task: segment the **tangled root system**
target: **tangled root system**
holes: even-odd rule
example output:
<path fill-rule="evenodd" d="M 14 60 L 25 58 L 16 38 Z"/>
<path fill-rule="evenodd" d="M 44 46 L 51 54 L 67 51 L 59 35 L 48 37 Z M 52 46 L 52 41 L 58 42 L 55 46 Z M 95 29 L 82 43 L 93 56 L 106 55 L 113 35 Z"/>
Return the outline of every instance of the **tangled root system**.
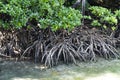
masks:
<path fill-rule="evenodd" d="M 20 59 L 26 57 L 31 57 L 36 62 L 41 62 L 47 66 L 51 67 L 52 66 L 59 64 L 61 62 L 63 62 L 67 64 L 71 62 L 77 64 L 77 61 L 93 61 L 97 60 L 97 57 L 101 57 L 107 59 L 115 58 L 119 58 L 120 57 L 119 53 L 116 49 L 116 41 L 119 41 L 114 38 L 112 38 L 109 36 L 99 31 L 95 30 L 82 30 L 78 28 L 71 32 L 68 32 L 64 30 L 54 32 L 49 29 L 42 30 L 38 29 L 38 31 L 30 30 L 23 29 L 22 31 L 17 31 L 13 33 L 11 31 L 8 35 L 3 32 L 0 33 L 2 34 L 0 38 L 2 38 L 0 42 L 1 43 L 0 48 L 0 56 L 7 57 L 12 57 L 11 53 L 15 55 L 19 54 Z M 20 34 L 24 32 L 26 34 Z"/>

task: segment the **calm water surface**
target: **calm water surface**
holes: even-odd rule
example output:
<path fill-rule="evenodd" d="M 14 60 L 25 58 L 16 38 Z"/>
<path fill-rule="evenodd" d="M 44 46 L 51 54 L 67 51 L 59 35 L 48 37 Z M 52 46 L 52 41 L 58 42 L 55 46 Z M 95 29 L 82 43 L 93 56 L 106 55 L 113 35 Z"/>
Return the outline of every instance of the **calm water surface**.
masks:
<path fill-rule="evenodd" d="M 95 62 L 83 63 L 83 62 L 78 64 L 78 66 L 77 66 L 73 64 L 65 65 L 66 64 L 61 64 L 52 68 L 46 69 L 43 68 L 45 67 L 39 64 L 36 64 L 32 62 L 24 61 L 17 62 L 13 61 L 0 61 L 0 80 L 120 80 L 120 60 L 105 60 L 101 59 L 97 62 Z"/>

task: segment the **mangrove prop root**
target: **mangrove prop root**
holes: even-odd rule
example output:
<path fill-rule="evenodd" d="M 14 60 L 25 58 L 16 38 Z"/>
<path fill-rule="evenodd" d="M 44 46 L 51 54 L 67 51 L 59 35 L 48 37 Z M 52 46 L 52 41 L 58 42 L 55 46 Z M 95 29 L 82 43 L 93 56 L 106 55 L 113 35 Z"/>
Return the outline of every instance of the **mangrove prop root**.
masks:
<path fill-rule="evenodd" d="M 61 62 L 63 62 L 67 64 L 70 62 L 77 64 L 77 61 L 93 61 L 97 60 L 97 57 L 102 57 L 106 59 L 115 58 L 119 58 L 120 55 L 119 54 L 117 50 L 115 49 L 116 43 L 119 40 L 115 38 L 111 38 L 111 37 L 105 34 L 100 31 L 96 31 L 91 29 L 87 30 L 82 30 L 78 28 L 79 29 L 76 29 L 71 32 L 67 32 L 66 30 L 62 30 L 55 32 L 53 32 L 49 29 L 42 30 L 40 29 L 37 31 L 22 29 L 24 30 L 15 31 L 7 33 L 3 31 L 2 34 L 2 36 L 0 40 L 1 45 L 0 46 L 1 51 L 0 52 L 1 53 L 0 56 L 3 57 L 15 57 L 12 55 L 16 55 L 16 57 L 20 57 L 17 59 L 23 59 L 24 57 L 34 59 L 35 62 L 40 62 L 44 64 L 47 66 L 51 67 L 60 63 Z M 26 34 L 22 35 L 20 34 L 24 32 Z"/>

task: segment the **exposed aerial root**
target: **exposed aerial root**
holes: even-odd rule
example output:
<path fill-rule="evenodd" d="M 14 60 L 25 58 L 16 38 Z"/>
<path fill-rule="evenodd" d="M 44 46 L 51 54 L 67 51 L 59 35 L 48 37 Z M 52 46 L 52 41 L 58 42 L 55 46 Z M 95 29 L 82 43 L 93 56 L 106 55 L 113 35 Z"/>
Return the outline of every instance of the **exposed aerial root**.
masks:
<path fill-rule="evenodd" d="M 32 30 L 27 30 L 12 32 L 7 33 L 1 32 L 0 36 L 2 36 L 0 40 L 1 45 L 0 46 L 0 56 L 9 57 L 13 57 L 13 54 L 16 55 L 18 54 L 20 58 L 21 59 L 25 57 L 26 59 L 27 57 L 29 58 L 31 57 L 36 62 L 41 62 L 47 66 L 51 67 L 60 63 L 61 62 L 63 62 L 67 64 L 70 62 L 77 64 L 78 61 L 93 61 L 97 60 L 98 57 L 101 57 L 107 59 L 115 58 L 119 58 L 120 56 L 119 52 L 116 49 L 116 42 L 120 40 L 115 38 L 112 38 L 101 32 L 89 29 L 90 30 L 82 30 L 78 28 L 71 32 L 67 32 L 64 30 L 59 31 L 55 32 L 52 32 L 50 29 L 42 30 L 39 29 L 37 32 Z M 24 33 L 27 33 L 23 35 L 19 35 L 24 32 Z"/>
<path fill-rule="evenodd" d="M 76 51 L 73 46 L 75 45 L 72 45 L 69 41 L 65 40 L 67 41 L 64 41 L 60 43 L 58 43 L 51 48 L 50 49 L 46 49 L 46 50 L 42 58 L 42 61 L 46 60 L 45 61 L 44 63 L 46 64 L 44 65 L 51 66 L 55 65 L 59 63 L 59 61 L 62 61 L 66 63 L 72 62 L 76 64 L 76 62 L 77 64 L 76 59 L 79 59 L 80 61 L 81 57 Z"/>

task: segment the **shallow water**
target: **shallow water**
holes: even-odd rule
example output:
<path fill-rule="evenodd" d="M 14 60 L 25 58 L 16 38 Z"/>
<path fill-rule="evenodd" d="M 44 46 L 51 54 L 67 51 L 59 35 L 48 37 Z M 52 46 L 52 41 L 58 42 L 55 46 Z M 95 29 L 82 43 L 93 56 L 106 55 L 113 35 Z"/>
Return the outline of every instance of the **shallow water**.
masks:
<path fill-rule="evenodd" d="M 42 65 L 38 64 L 34 64 L 33 62 L 23 61 L 18 62 L 12 61 L 1 61 L 0 64 L 0 80 L 120 80 L 120 60 L 108 60 L 110 61 L 101 59 L 97 62 L 81 63 L 80 63 L 77 65 L 71 64 L 67 65 L 63 64 L 56 66 L 52 68 L 47 69 L 43 69 L 44 67 Z"/>

